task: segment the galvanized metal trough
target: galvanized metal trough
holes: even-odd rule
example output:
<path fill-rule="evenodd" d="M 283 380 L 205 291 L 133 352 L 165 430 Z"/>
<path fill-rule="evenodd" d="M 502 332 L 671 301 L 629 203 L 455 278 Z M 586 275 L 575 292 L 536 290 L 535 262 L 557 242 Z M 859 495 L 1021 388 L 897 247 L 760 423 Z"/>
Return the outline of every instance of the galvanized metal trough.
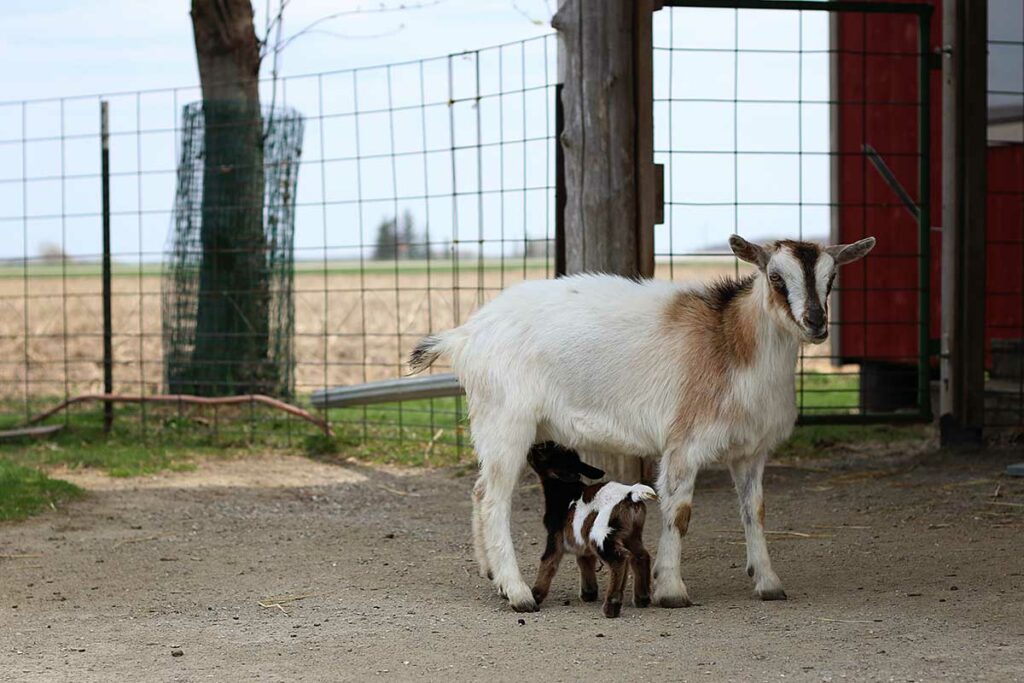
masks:
<path fill-rule="evenodd" d="M 448 397 L 464 395 L 464 391 L 453 373 L 439 374 L 379 381 L 350 386 L 328 388 L 314 392 L 311 398 L 312 405 L 317 408 L 338 408 L 421 399 Z"/>

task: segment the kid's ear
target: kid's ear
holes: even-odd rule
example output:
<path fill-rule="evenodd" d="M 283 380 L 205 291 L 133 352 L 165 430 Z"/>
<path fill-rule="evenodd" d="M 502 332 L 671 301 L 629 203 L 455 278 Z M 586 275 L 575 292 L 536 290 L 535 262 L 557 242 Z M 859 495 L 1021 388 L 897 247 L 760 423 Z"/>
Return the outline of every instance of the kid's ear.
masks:
<path fill-rule="evenodd" d="M 580 471 L 582 475 L 590 479 L 599 479 L 604 477 L 606 472 L 581 461 L 580 464 Z"/>

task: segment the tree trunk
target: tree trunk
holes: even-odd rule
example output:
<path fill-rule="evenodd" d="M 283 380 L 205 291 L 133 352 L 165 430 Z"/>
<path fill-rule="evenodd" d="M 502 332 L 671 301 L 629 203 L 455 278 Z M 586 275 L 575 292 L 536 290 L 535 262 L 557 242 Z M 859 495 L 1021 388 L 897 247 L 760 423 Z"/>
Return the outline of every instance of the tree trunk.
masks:
<path fill-rule="evenodd" d="M 269 311 L 269 277 L 263 221 L 264 203 L 263 131 L 258 84 L 261 51 L 254 27 L 251 0 L 192 0 L 191 11 L 203 101 L 204 123 L 204 155 L 199 296 L 195 341 L 190 370 L 183 377 L 182 385 L 170 389 L 208 395 L 271 392 L 276 385 L 276 370 L 268 360 Z"/>

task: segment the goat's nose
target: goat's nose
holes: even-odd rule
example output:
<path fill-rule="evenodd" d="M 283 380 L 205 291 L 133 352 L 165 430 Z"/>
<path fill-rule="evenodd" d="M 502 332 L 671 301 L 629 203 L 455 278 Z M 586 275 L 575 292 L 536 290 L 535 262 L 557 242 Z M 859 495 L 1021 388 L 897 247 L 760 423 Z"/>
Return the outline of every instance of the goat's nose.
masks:
<path fill-rule="evenodd" d="M 820 331 L 824 329 L 826 322 L 824 312 L 820 309 L 812 309 L 803 316 L 803 323 L 809 328 Z"/>

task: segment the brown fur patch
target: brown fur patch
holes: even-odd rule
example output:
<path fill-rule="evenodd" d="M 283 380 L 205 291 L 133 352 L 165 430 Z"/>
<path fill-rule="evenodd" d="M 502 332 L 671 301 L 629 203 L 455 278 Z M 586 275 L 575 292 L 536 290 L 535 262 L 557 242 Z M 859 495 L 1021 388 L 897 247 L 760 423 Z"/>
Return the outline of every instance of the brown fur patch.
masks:
<path fill-rule="evenodd" d="M 581 531 L 581 535 L 586 545 L 589 541 L 590 534 L 597 517 L 597 511 L 592 511 L 585 519 Z"/>
<path fill-rule="evenodd" d="M 715 419 L 722 411 L 721 399 L 728 383 L 730 370 L 749 366 L 753 362 L 756 352 L 756 335 L 757 313 L 751 298 L 753 280 L 749 286 L 742 287 L 724 301 L 711 290 L 707 292 L 679 292 L 665 311 L 664 325 L 673 347 L 682 350 L 678 361 L 682 367 L 682 384 L 680 394 L 683 402 L 679 407 L 675 426 L 678 431 L 687 432 L 696 424 Z"/>
<path fill-rule="evenodd" d="M 763 501 L 759 503 L 757 510 L 757 517 L 763 529 L 765 522 L 765 507 Z"/>
<path fill-rule="evenodd" d="M 676 514 L 675 525 L 681 536 L 685 536 L 688 530 L 692 510 L 690 505 L 682 505 Z"/>
<path fill-rule="evenodd" d="M 586 486 L 583 491 L 582 500 L 585 503 L 590 503 L 604 485 L 604 483 L 599 483 Z"/>

